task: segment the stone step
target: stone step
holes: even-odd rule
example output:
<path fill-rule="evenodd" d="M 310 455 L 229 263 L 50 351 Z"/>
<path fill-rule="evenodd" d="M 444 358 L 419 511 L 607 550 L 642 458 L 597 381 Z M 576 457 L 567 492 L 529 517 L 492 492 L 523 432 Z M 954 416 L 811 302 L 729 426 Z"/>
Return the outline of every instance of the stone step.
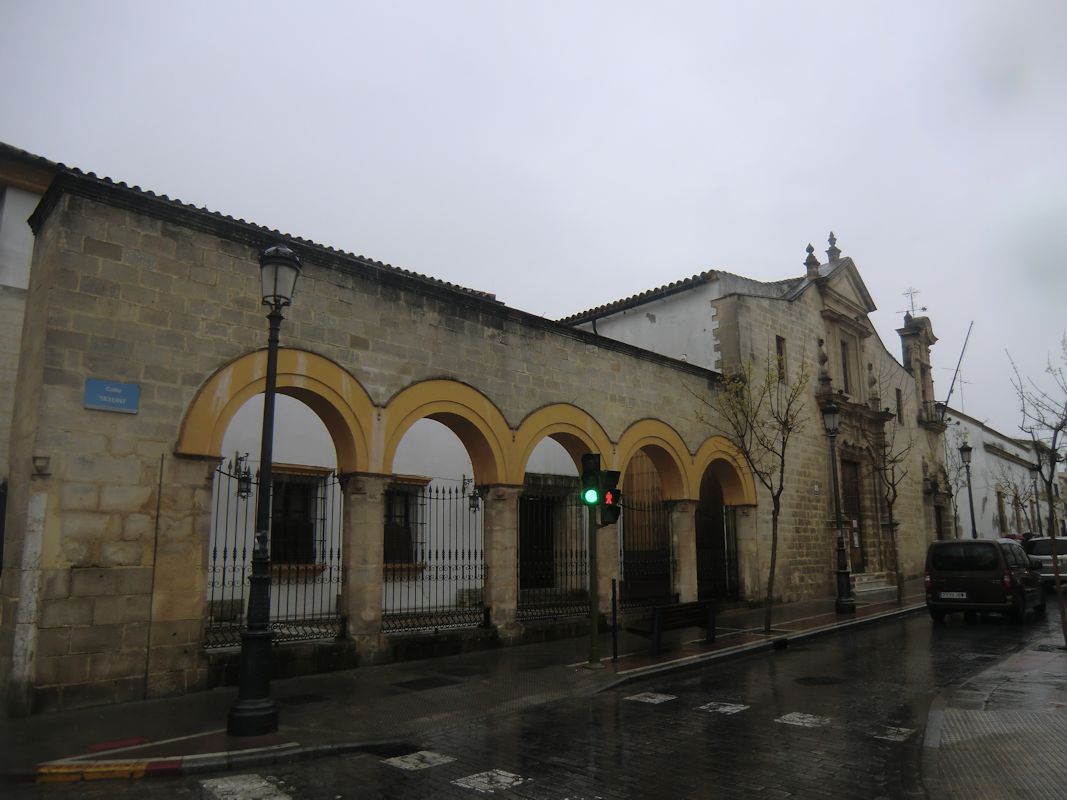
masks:
<path fill-rule="evenodd" d="M 853 573 L 850 577 L 854 593 L 874 592 L 895 587 L 886 572 L 878 572 L 876 573 Z"/>

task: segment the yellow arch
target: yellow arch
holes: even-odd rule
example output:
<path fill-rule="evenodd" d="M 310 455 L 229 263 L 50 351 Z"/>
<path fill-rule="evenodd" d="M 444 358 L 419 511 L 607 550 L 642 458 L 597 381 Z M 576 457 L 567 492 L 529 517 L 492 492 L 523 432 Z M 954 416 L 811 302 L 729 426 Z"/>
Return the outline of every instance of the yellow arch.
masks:
<path fill-rule="evenodd" d="M 721 436 L 713 436 L 703 443 L 694 457 L 693 485 L 699 490 L 700 483 L 705 471 L 710 469 L 719 481 L 723 494 L 723 502 L 727 505 L 755 505 L 757 501 L 755 479 L 746 461 L 741 453 L 731 441 Z"/>
<path fill-rule="evenodd" d="M 384 472 L 390 472 L 397 448 L 404 435 L 413 424 L 423 418 L 433 419 L 445 425 L 456 434 L 463 444 L 471 460 L 476 482 L 480 484 L 507 483 L 508 472 L 505 445 L 511 438 L 511 431 L 502 414 L 488 398 L 466 384 L 445 380 L 430 380 L 410 385 L 391 399 L 385 409 L 385 446 L 382 465 Z"/>
<path fill-rule="evenodd" d="M 597 421 L 584 410 L 569 404 L 551 404 L 531 413 L 520 425 L 516 432 L 509 483 L 520 484 L 524 483 L 526 466 L 536 446 L 546 437 L 552 438 L 564 447 L 580 472 L 581 454 L 588 452 L 601 453 L 604 468 L 610 468 L 613 457 L 613 449 L 610 439 Z"/>
<path fill-rule="evenodd" d="M 642 419 L 630 426 L 619 439 L 618 446 L 617 468 L 625 475 L 626 467 L 637 451 L 643 449 L 656 466 L 662 485 L 664 499 L 694 499 L 691 471 L 692 459 L 680 435 L 671 427 L 662 421 L 651 419 Z"/>
<path fill-rule="evenodd" d="M 367 434 L 373 418 L 373 404 L 363 387 L 344 369 L 328 359 L 307 351 L 283 348 L 278 353 L 277 391 L 303 401 L 321 418 L 333 440 L 337 453 L 339 472 L 350 472 L 369 469 Z M 223 437 L 234 415 L 248 399 L 264 391 L 267 355 L 264 349 L 237 358 L 213 374 L 197 393 L 187 411 L 181 424 L 175 452 L 180 455 L 200 457 L 220 457 Z"/>

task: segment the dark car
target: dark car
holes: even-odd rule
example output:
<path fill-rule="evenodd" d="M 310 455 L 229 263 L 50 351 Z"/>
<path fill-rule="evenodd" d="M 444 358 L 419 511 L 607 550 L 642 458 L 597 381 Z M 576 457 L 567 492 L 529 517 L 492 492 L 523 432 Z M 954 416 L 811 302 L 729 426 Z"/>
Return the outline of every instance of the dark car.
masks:
<path fill-rule="evenodd" d="M 1006 614 L 1022 622 L 1028 609 L 1033 609 L 1036 615 L 1045 614 L 1045 596 L 1040 573 L 1040 562 L 1030 558 L 1019 543 L 1009 539 L 971 539 L 933 542 L 928 549 L 924 578 L 926 601 L 929 613 L 936 622 L 943 622 L 946 614 L 954 612 L 976 613 L 995 612 Z"/>
<path fill-rule="evenodd" d="M 1046 537 L 1035 537 L 1024 542 L 1023 546 L 1028 555 L 1041 563 L 1040 571 L 1043 584 L 1047 586 L 1054 584 L 1056 571 L 1053 566 L 1052 554 L 1053 550 L 1053 539 Z M 1055 543 L 1055 549 L 1058 563 L 1061 582 L 1067 582 L 1067 541 L 1056 538 Z"/>

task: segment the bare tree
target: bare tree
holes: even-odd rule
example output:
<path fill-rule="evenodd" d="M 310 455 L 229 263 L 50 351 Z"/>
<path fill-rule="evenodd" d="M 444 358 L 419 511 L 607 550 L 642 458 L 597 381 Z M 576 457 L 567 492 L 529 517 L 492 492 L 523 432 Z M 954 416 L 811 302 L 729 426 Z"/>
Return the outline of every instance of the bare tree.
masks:
<path fill-rule="evenodd" d="M 779 536 L 779 524 L 782 494 L 786 485 L 786 463 L 791 439 L 807 422 L 804 408 L 809 377 L 803 357 L 791 380 L 787 378 L 785 368 L 774 358 L 767 358 L 761 366 L 744 363 L 724 373 L 721 389 L 703 400 L 712 412 L 701 420 L 733 441 L 757 479 L 771 495 L 771 550 L 766 589 L 764 631 L 770 634 Z"/>
<path fill-rule="evenodd" d="M 944 470 L 953 512 L 953 535 L 956 539 L 960 533 L 961 523 L 959 505 L 959 494 L 966 489 L 966 481 L 965 468 L 959 453 L 959 448 L 965 439 L 960 432 L 956 430 L 954 440 L 951 444 L 945 436 L 945 465 Z"/>
<path fill-rule="evenodd" d="M 1027 530 L 1032 531 L 1040 530 L 1041 524 L 1040 520 L 1035 520 L 1031 510 L 1031 502 L 1034 498 L 1034 492 L 1029 481 L 1020 482 L 1015 474 L 1003 463 L 998 463 L 993 471 L 993 476 L 998 490 L 1008 499 L 1017 523 L 1020 519 L 1025 523 Z M 1001 520 L 1002 529 L 1008 527 L 1009 520 Z"/>
<path fill-rule="evenodd" d="M 1034 447 L 1038 477 L 1048 500 L 1047 535 L 1052 539 L 1051 546 L 1055 584 L 1065 645 L 1067 647 L 1067 611 L 1064 600 L 1063 587 L 1060 579 L 1057 540 L 1056 508 L 1053 502 L 1057 463 L 1064 460 L 1064 452 L 1067 447 L 1067 334 L 1061 338 L 1059 364 L 1054 364 L 1051 359 L 1047 363 L 1041 384 L 1031 378 L 1023 378 L 1015 362 L 1011 359 L 1014 375 L 1012 382 L 1020 405 L 1021 420 L 1020 429 L 1028 435 Z"/>

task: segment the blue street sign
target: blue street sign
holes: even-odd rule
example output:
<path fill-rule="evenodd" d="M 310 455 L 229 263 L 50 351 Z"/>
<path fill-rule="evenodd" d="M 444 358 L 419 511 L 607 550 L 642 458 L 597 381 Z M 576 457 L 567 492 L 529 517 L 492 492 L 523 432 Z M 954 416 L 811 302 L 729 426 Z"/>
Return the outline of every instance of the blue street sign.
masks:
<path fill-rule="evenodd" d="M 84 406 L 89 409 L 135 414 L 138 412 L 139 404 L 140 388 L 138 384 L 132 384 L 88 378 L 85 385 Z"/>

